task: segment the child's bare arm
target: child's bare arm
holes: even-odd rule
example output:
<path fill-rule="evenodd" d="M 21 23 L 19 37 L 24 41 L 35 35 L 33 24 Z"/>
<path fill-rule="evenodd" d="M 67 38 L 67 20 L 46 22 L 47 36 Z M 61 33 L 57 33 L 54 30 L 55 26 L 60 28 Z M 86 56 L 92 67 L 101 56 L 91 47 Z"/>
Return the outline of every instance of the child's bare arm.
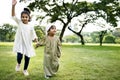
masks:
<path fill-rule="evenodd" d="M 12 12 L 11 16 L 15 16 L 15 6 L 17 3 L 17 1 L 16 0 L 12 0 L 12 11 L 10 12 Z"/>

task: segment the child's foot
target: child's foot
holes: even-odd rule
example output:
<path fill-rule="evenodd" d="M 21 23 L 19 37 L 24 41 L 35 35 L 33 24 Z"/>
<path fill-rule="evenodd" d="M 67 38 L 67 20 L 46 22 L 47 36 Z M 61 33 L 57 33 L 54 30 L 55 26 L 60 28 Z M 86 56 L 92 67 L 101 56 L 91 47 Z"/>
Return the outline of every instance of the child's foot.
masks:
<path fill-rule="evenodd" d="M 27 70 L 23 70 L 23 74 L 26 76 L 30 75 L 29 74 Z"/>
<path fill-rule="evenodd" d="M 45 78 L 48 79 L 53 76 L 45 75 Z"/>
<path fill-rule="evenodd" d="M 18 63 L 15 68 L 16 71 L 20 71 L 20 65 Z"/>
<path fill-rule="evenodd" d="M 45 75 L 45 78 L 47 79 L 51 78 L 49 76 Z"/>

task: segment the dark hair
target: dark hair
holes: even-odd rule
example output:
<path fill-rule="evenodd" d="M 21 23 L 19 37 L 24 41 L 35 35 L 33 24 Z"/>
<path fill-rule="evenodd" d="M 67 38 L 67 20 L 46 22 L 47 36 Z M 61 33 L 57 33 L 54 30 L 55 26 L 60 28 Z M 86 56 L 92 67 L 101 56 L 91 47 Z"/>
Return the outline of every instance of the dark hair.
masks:
<path fill-rule="evenodd" d="M 31 13 L 29 9 L 28 8 L 24 8 L 24 9 L 21 13 L 21 17 L 23 13 L 24 14 L 27 14 L 29 17 L 29 21 L 31 21 L 30 13 Z"/>
<path fill-rule="evenodd" d="M 30 14 L 31 13 L 29 9 L 28 8 L 24 8 L 24 11 L 26 11 Z"/>

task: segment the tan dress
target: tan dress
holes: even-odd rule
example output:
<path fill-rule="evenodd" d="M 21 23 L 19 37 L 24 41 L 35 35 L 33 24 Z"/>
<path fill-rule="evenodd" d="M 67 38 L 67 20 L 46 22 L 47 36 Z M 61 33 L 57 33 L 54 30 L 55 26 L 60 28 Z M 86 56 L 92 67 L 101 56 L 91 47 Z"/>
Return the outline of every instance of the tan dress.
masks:
<path fill-rule="evenodd" d="M 55 74 L 56 74 L 56 73 L 58 70 L 59 66 L 59 62 L 58 58 L 60 58 L 61 54 L 61 48 L 60 50 L 61 43 L 58 37 L 54 36 L 54 38 L 53 39 L 49 39 L 47 36 L 43 41 L 45 41 L 41 43 L 44 43 L 45 47 L 44 52 L 44 63 L 43 61 L 45 75 L 51 76 Z"/>

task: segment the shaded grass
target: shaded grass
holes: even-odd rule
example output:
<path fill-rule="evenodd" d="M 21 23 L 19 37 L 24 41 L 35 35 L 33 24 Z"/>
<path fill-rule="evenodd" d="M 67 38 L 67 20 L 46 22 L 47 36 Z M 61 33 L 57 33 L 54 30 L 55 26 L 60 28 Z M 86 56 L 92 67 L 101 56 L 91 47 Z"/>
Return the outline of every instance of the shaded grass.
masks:
<path fill-rule="evenodd" d="M 78 45 L 77 44 L 73 45 L 63 44 L 62 49 L 62 55 L 60 59 L 60 67 L 58 73 L 53 77 L 49 80 L 119 80 L 120 78 L 120 46 L 110 45 L 103 45 L 102 47 L 97 45 L 88 45 L 84 46 Z M 28 70 L 30 74 L 30 76 L 26 77 L 22 74 L 23 64 L 24 64 L 24 60 L 22 60 L 21 72 L 15 72 L 14 67 L 15 69 L 16 61 L 16 56 L 12 51 L 13 43 L 0 43 L 0 80 L 46 80 L 44 79 L 43 64 L 43 47 L 39 47 L 39 48 L 35 50 L 37 55 L 36 56 L 31 58 L 30 63 Z"/>

